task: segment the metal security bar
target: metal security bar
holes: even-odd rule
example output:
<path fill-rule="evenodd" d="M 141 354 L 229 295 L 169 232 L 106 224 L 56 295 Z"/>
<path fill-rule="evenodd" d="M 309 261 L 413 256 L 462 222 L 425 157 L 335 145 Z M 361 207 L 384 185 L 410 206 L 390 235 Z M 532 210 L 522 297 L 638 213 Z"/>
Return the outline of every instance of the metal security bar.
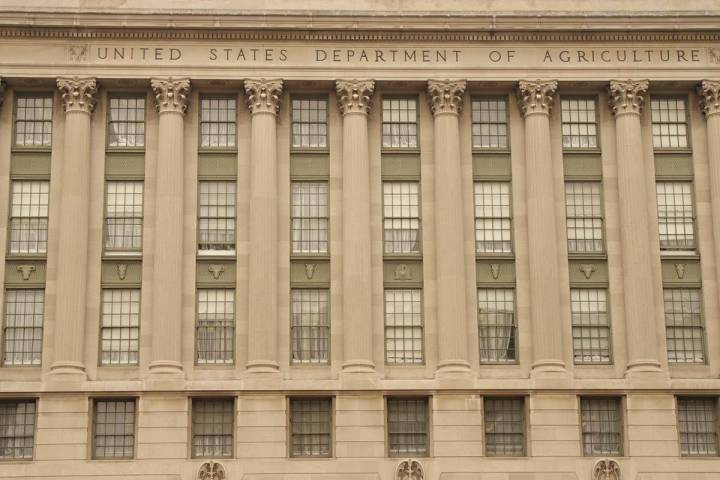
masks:
<path fill-rule="evenodd" d="M 11 215 L 10 222 L 10 254 L 43 254 L 47 252 L 49 181 L 34 181 L 14 180 L 12 184 Z"/>
<path fill-rule="evenodd" d="M 199 242 L 198 249 L 200 254 L 227 254 L 235 251 L 236 205 L 236 182 L 219 182 L 201 181 L 199 185 Z"/>
<path fill-rule="evenodd" d="M 7 289 L 5 293 L 5 316 L 3 338 L 4 338 L 3 365 L 41 365 L 44 315 L 44 289 Z"/>
<path fill-rule="evenodd" d="M 408 98 L 387 98 L 382 100 L 382 144 L 384 148 L 418 148 L 417 131 L 417 103 L 416 99 Z"/>
<path fill-rule="evenodd" d="M 485 434 L 486 452 L 487 456 L 523 456 L 525 452 L 524 400 L 523 398 L 500 397 L 485 397 L 484 402 Z"/>
<path fill-rule="evenodd" d="M 52 108 L 53 98 L 51 94 L 33 95 L 20 94 L 17 98 L 16 102 L 15 123 L 15 145 L 21 147 L 50 147 L 52 138 Z"/>
<path fill-rule="evenodd" d="M 200 101 L 200 147 L 205 148 L 234 148 L 236 145 L 236 98 L 202 98 Z"/>
<path fill-rule="evenodd" d="M 656 182 L 656 190 L 660 243 L 660 247 L 663 252 L 672 251 L 693 251 L 696 247 L 696 243 L 694 227 L 694 210 L 692 186 L 692 182 Z"/>
<path fill-rule="evenodd" d="M 139 351 L 140 289 L 103 289 L 101 333 L 101 365 L 138 365 Z"/>
<path fill-rule="evenodd" d="M 514 289 L 488 288 L 481 288 L 477 290 L 478 302 L 478 327 L 480 358 L 480 363 L 512 363 L 517 360 L 516 341 L 517 326 L 515 320 Z"/>
<path fill-rule="evenodd" d="M 473 100 L 471 105 L 472 117 L 472 136 L 473 148 L 482 149 L 504 149 L 508 148 L 507 103 L 505 98 L 501 97 L 495 98 L 485 98 Z"/>
<path fill-rule="evenodd" d="M 508 253 L 512 252 L 511 233 L 510 184 L 506 182 L 475 182 L 474 187 L 475 221 L 475 242 L 477 254 L 494 253 Z"/>
<path fill-rule="evenodd" d="M 134 97 L 120 96 L 118 97 L 110 97 L 109 102 L 108 133 L 107 135 L 109 147 L 127 148 L 142 147 L 145 145 L 145 97 Z"/>
<path fill-rule="evenodd" d="M 598 147 L 596 111 L 596 103 L 595 99 L 587 98 L 582 99 L 562 99 L 561 104 L 562 126 L 562 142 L 564 148 L 593 149 Z"/>
<path fill-rule="evenodd" d="M 677 400 L 678 420 L 681 456 L 718 456 L 718 432 L 717 401 L 716 397 L 679 397 Z"/>
<path fill-rule="evenodd" d="M 328 227 L 329 221 L 328 198 L 328 182 L 292 182 L 292 210 L 291 214 L 292 236 L 292 254 L 323 254 L 328 252 Z"/>
<path fill-rule="evenodd" d="M 384 293 L 385 297 L 385 354 L 386 362 L 390 364 L 417 364 L 424 362 L 423 351 L 423 330 L 422 307 L 421 301 L 422 289 L 386 289 Z"/>
<path fill-rule="evenodd" d="M 124 458 L 128 459 L 134 457 L 136 403 L 134 399 L 114 399 L 112 400 L 95 400 L 93 452 L 93 457 L 97 459 L 104 458 Z"/>
<path fill-rule="evenodd" d="M 142 181 L 107 181 L 106 193 L 105 247 L 107 251 L 139 251 L 142 247 L 143 203 L 143 194 L 144 186 Z"/>
<path fill-rule="evenodd" d="M 33 459 L 35 425 L 36 419 L 36 402 L 33 400 L 26 401 L 6 400 L 0 400 L 0 459 Z"/>
<path fill-rule="evenodd" d="M 389 455 L 394 456 L 426 456 L 428 452 L 428 398 L 387 398 L 387 417 Z"/>
<path fill-rule="evenodd" d="M 565 182 L 566 222 L 568 245 L 568 253 L 596 253 L 604 251 L 603 232 L 603 220 L 601 200 L 601 192 L 602 186 L 601 182 Z"/>
<path fill-rule="evenodd" d="M 327 457 L 331 456 L 332 424 L 332 400 L 328 398 L 291 398 L 290 403 L 291 445 L 291 457 Z"/>
<path fill-rule="evenodd" d="M 688 140 L 687 107 L 685 98 L 657 98 L 651 100 L 651 111 L 653 144 L 655 148 L 688 148 Z"/>
<path fill-rule="evenodd" d="M 198 289 L 197 294 L 197 305 L 198 309 L 196 327 L 196 360 L 198 364 L 225 364 L 234 362 L 235 314 L 234 310 L 235 302 L 235 289 Z"/>
<path fill-rule="evenodd" d="M 384 215 L 384 253 L 389 254 L 407 254 L 420 253 L 420 222 L 419 199 L 419 182 L 383 182 Z"/>
<path fill-rule="evenodd" d="M 292 144 L 293 148 L 327 148 L 327 100 L 323 99 L 293 99 L 292 104 Z"/>
<path fill-rule="evenodd" d="M 329 359 L 330 333 L 329 307 L 328 302 L 329 293 L 327 289 L 292 289 L 291 294 L 291 317 L 292 321 L 291 326 L 292 358 L 293 363 L 327 363 Z"/>
<path fill-rule="evenodd" d="M 233 453 L 234 407 L 233 398 L 223 399 L 204 399 L 194 398 L 192 402 L 192 457 L 197 458 L 222 457 L 231 457 Z"/>
<path fill-rule="evenodd" d="M 705 358 L 704 342 L 705 332 L 701 300 L 701 290 L 694 288 L 665 288 L 663 292 L 666 330 L 667 352 L 669 363 L 705 363 Z"/>
<path fill-rule="evenodd" d="M 570 289 L 574 363 L 582 364 L 610 363 L 610 329 L 607 302 L 607 289 Z"/>
<path fill-rule="evenodd" d="M 582 397 L 581 402 L 581 421 L 583 445 L 583 454 L 588 456 L 601 455 L 622 455 L 622 429 L 620 407 L 620 398 Z"/>

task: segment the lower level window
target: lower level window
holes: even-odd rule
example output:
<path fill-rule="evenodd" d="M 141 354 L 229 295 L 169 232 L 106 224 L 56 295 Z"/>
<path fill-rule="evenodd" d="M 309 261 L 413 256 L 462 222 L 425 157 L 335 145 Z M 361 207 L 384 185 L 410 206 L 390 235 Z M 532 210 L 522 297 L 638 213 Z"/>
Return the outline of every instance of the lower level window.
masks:
<path fill-rule="evenodd" d="M 680 451 L 683 456 L 718 456 L 718 432 L 717 399 L 713 397 L 679 397 L 677 401 L 677 410 L 680 439 Z"/>
<path fill-rule="evenodd" d="M 525 452 L 524 398 L 485 397 L 484 402 L 485 436 L 486 452 L 487 456 L 523 456 Z"/>
<path fill-rule="evenodd" d="M 113 399 L 111 400 L 95 400 L 94 408 L 94 446 L 93 457 L 97 459 L 108 458 L 133 458 L 134 454 L 135 434 L 135 424 L 136 404 L 134 399 Z"/>
<path fill-rule="evenodd" d="M 233 450 L 234 404 L 233 399 L 192 399 L 192 454 L 193 458 L 217 457 L 231 457 Z"/>
<path fill-rule="evenodd" d="M 11 400 L 0 401 L 0 459 L 33 459 L 34 438 L 36 415 L 36 404 L 34 400 L 25 401 Z"/>
<path fill-rule="evenodd" d="M 583 450 L 583 454 L 587 456 L 604 455 L 622 455 L 622 427 L 620 406 L 621 402 L 619 398 L 585 397 L 581 399 L 581 419 Z"/>
<path fill-rule="evenodd" d="M 291 457 L 327 457 L 331 456 L 332 402 L 331 398 L 291 398 L 290 403 L 291 443 Z"/>
<path fill-rule="evenodd" d="M 428 398 L 388 398 L 387 403 L 388 447 L 390 456 L 428 456 Z"/>

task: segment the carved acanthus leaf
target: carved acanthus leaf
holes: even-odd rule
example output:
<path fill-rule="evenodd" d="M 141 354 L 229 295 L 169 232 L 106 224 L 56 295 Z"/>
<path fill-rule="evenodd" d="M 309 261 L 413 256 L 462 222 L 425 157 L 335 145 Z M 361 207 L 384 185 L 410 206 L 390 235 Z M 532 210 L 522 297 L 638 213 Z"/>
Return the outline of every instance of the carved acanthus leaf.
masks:
<path fill-rule="evenodd" d="M 424 480 L 424 471 L 421 463 L 416 460 L 412 459 L 407 459 L 400 462 L 397 469 L 396 474 L 396 480 Z"/>
<path fill-rule="evenodd" d="M 226 480 L 226 474 L 223 464 L 211 460 L 202 464 L 198 472 L 197 480 Z"/>
<path fill-rule="evenodd" d="M 556 80 L 543 80 L 529 81 L 521 80 L 518 85 L 518 99 L 521 110 L 524 116 L 537 113 L 549 115 L 551 112 L 555 92 L 558 84 Z"/>
<path fill-rule="evenodd" d="M 254 114 L 263 112 L 275 114 L 279 112 L 283 83 L 280 79 L 269 80 L 263 79 L 255 80 L 249 79 L 245 81 L 245 90 L 248 97 L 247 101 L 250 112 Z"/>
<path fill-rule="evenodd" d="M 639 80 L 635 81 L 631 80 L 620 81 L 616 80 L 611 80 L 609 87 L 610 106 L 615 116 L 628 113 L 640 114 L 644 103 L 644 96 L 648 89 L 649 85 L 649 80 Z"/>
<path fill-rule="evenodd" d="M 700 106 L 707 117 L 714 114 L 720 113 L 720 81 L 710 80 L 703 80 L 698 87 L 698 94 L 700 97 Z"/>
<path fill-rule="evenodd" d="M 459 114 L 462 110 L 464 97 L 463 97 L 466 87 L 466 82 L 463 80 L 428 80 L 428 92 L 430 96 L 430 104 L 433 114 L 448 113 L 454 113 Z"/>
<path fill-rule="evenodd" d="M 593 469 L 592 480 L 620 480 L 620 469 L 619 465 L 614 459 L 605 458 L 597 461 Z"/>
<path fill-rule="evenodd" d="M 339 107 L 342 114 L 353 113 L 369 113 L 371 106 L 371 97 L 374 91 L 374 81 L 370 80 L 338 80 L 336 83 L 336 90 L 339 100 Z"/>
<path fill-rule="evenodd" d="M 62 94 L 61 96 L 64 109 L 65 112 L 84 112 L 89 114 L 93 112 L 97 99 L 97 82 L 95 78 L 87 78 L 73 77 L 71 78 L 61 77 L 57 79 L 57 85 Z"/>
<path fill-rule="evenodd" d="M 174 79 L 172 77 L 165 79 L 155 78 L 151 80 L 151 87 L 155 96 L 157 110 L 161 113 L 166 112 L 177 112 L 182 114 L 186 113 L 189 105 L 189 96 L 191 85 L 189 79 Z"/>

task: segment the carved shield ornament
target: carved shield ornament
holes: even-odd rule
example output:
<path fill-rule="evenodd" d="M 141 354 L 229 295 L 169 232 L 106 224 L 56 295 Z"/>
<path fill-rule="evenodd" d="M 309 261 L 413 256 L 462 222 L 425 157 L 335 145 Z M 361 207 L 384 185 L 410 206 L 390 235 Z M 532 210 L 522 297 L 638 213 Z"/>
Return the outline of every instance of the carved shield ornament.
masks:
<path fill-rule="evenodd" d="M 226 473 L 223 465 L 217 462 L 211 460 L 202 464 L 198 472 L 197 480 L 226 480 Z"/>
<path fill-rule="evenodd" d="M 397 469 L 396 476 L 396 480 L 424 480 L 424 471 L 422 465 L 417 460 L 411 459 L 407 459 L 400 462 Z"/>

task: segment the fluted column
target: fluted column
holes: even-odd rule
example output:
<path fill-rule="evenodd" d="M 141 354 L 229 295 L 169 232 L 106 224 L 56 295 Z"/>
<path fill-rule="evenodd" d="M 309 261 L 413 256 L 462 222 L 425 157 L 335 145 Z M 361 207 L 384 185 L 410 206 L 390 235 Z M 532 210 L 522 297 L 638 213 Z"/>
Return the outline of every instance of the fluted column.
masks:
<path fill-rule="evenodd" d="M 282 80 L 260 80 L 245 80 L 245 88 L 248 99 L 248 106 L 252 116 L 251 121 L 249 249 L 249 300 L 248 362 L 246 367 L 249 373 L 271 373 L 279 371 L 277 352 L 278 312 L 278 205 L 276 124 L 282 90 Z"/>
<path fill-rule="evenodd" d="M 340 110 L 343 116 L 342 202 L 343 234 L 343 315 L 344 361 L 342 367 L 344 372 L 373 372 L 375 368 L 373 357 L 371 309 L 372 298 L 370 218 L 370 178 L 368 132 L 368 118 L 374 86 L 373 80 L 337 80 L 336 87 Z"/>
<path fill-rule="evenodd" d="M 448 373 L 467 373 L 470 369 L 467 352 L 467 328 L 465 267 L 463 220 L 464 203 L 462 195 L 462 176 L 459 131 L 459 114 L 462 109 L 466 84 L 465 80 L 451 81 L 428 80 L 428 88 L 431 110 L 434 117 L 434 154 L 436 245 L 437 312 L 438 320 L 438 365 L 436 375 L 441 376 Z"/>
<path fill-rule="evenodd" d="M 153 276 L 157 286 L 154 290 L 152 312 L 152 350 L 150 372 L 154 375 L 182 375 L 181 350 L 183 258 L 184 148 L 184 117 L 187 110 L 190 85 L 189 79 L 151 79 L 151 85 L 159 114 L 156 186 L 155 237 Z"/>
<path fill-rule="evenodd" d="M 62 101 L 66 117 L 63 144 L 63 161 L 61 179 L 60 221 L 57 272 L 57 296 L 55 326 L 55 358 L 50 370 L 54 374 L 75 374 L 85 376 L 85 367 L 83 362 L 88 253 L 88 236 L 91 157 L 90 153 L 91 131 L 91 117 L 96 101 L 97 87 L 96 78 L 57 78 L 57 85 L 62 94 Z"/>
<path fill-rule="evenodd" d="M 553 80 L 519 81 L 518 96 L 521 110 L 525 120 L 525 151 L 527 188 L 528 252 L 530 280 L 530 299 L 534 357 L 532 367 L 533 376 L 549 372 L 565 372 L 565 363 L 563 359 L 562 316 L 560 307 L 559 272 L 559 252 L 557 244 L 557 232 L 558 224 L 555 213 L 555 195 L 551 148 L 550 119 L 557 82 Z"/>
<path fill-rule="evenodd" d="M 621 239 L 623 270 L 623 285 L 625 304 L 625 322 L 627 334 L 628 356 L 627 372 L 660 371 L 657 343 L 655 339 L 655 304 L 652 266 L 654 261 L 649 243 L 648 232 L 654 217 L 647 200 L 648 196 L 640 117 L 645 95 L 649 85 L 647 80 L 611 81 L 609 87 L 610 105 L 616 119 L 616 149 L 620 219 L 622 224 Z"/>

